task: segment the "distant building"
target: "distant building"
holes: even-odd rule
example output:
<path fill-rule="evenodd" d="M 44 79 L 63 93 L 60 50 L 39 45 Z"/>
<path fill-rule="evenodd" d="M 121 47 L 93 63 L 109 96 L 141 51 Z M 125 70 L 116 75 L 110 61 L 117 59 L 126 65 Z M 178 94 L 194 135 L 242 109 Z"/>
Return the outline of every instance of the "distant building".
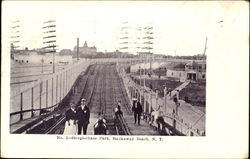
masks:
<path fill-rule="evenodd" d="M 153 53 L 145 52 L 139 52 L 139 56 L 144 58 L 151 57 L 152 57 Z"/>
<path fill-rule="evenodd" d="M 175 78 L 180 80 L 181 81 L 189 80 L 196 81 L 201 81 L 206 80 L 206 62 L 204 61 L 191 61 L 191 62 L 184 64 L 180 64 L 173 67 L 168 68 L 166 73 L 167 77 Z"/>
<path fill-rule="evenodd" d="M 41 48 L 29 50 L 28 48 L 22 49 L 18 49 L 13 50 L 13 48 L 11 48 L 12 56 L 12 60 L 19 63 L 40 63 L 38 64 L 44 63 L 51 64 L 53 63 L 53 53 L 44 53 L 45 49 Z M 72 55 L 65 54 L 64 56 L 59 56 L 59 54 L 60 53 L 56 52 L 54 54 L 55 55 L 54 58 L 55 63 L 70 63 L 72 60 Z M 67 49 L 65 49 L 66 51 L 67 53 Z"/>
<path fill-rule="evenodd" d="M 64 55 L 73 55 L 73 52 L 69 49 L 62 49 L 59 53 L 59 55 L 63 56 Z"/>
<path fill-rule="evenodd" d="M 185 71 L 187 75 L 186 78 L 192 80 L 201 80 L 206 79 L 206 63 L 204 62 L 198 62 L 200 63 L 193 61 L 191 62 L 186 64 L 185 67 Z"/>
<path fill-rule="evenodd" d="M 84 47 L 79 47 L 79 52 L 80 56 L 82 53 L 83 55 L 96 54 L 97 52 L 97 50 L 95 46 L 91 47 L 88 47 L 88 45 L 86 41 L 85 42 L 83 46 Z M 77 45 L 76 47 L 75 45 L 74 50 L 74 51 L 72 52 L 77 53 Z"/>
<path fill-rule="evenodd" d="M 16 55 L 28 55 L 37 54 L 37 51 L 33 49 L 34 50 L 30 50 L 26 47 L 25 49 L 14 49 L 12 45 L 11 47 L 11 53 L 13 53 L 13 58 L 15 54 Z"/>

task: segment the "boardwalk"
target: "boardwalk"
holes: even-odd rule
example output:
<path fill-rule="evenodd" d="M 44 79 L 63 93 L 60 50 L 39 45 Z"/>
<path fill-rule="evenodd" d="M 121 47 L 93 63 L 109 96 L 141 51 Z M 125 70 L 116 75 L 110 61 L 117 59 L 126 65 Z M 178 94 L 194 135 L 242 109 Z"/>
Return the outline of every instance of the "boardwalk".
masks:
<path fill-rule="evenodd" d="M 115 133 L 112 129 L 114 112 L 114 108 L 116 105 L 118 100 L 120 100 L 122 105 L 121 108 L 124 114 L 124 119 L 132 135 L 157 135 L 158 133 L 145 122 L 143 120 L 141 126 L 135 125 L 134 122 L 133 115 L 131 112 L 131 104 L 127 101 L 123 91 L 122 87 L 123 87 L 122 83 L 121 83 L 114 64 L 108 64 L 106 65 L 97 65 L 93 72 L 90 72 L 92 75 L 88 82 L 87 88 L 83 96 L 89 100 L 89 105 L 91 112 L 91 123 L 89 126 L 88 134 L 93 134 L 93 121 L 97 121 L 97 115 L 100 111 L 104 113 L 109 125 L 108 130 L 108 134 L 115 135 Z M 91 89 L 93 89 L 92 95 L 93 96 L 89 97 L 87 92 L 91 92 Z"/>
<path fill-rule="evenodd" d="M 115 63 L 107 63 L 105 64 L 97 64 L 89 66 L 87 70 L 82 72 L 78 78 L 76 85 L 72 88 L 73 92 L 67 97 L 67 101 L 62 105 L 60 106 L 60 110 L 49 113 L 47 115 L 38 116 L 28 119 L 21 121 L 11 125 L 11 132 L 20 132 L 24 130 L 30 123 L 34 123 L 29 130 L 25 133 L 39 133 L 37 134 L 47 133 L 62 134 L 64 129 L 65 121 L 65 116 L 64 114 L 67 109 L 69 109 L 68 102 L 73 102 L 78 105 L 81 98 L 87 99 L 87 102 L 91 112 L 90 117 L 90 123 L 88 127 L 87 135 L 94 135 L 93 127 L 97 120 L 100 112 L 104 114 L 104 116 L 107 121 L 107 135 L 124 135 L 129 132 L 131 136 L 132 135 L 159 135 L 159 133 L 146 122 L 142 120 L 140 126 L 134 124 L 134 120 L 133 115 L 131 111 L 131 104 L 128 99 L 124 86 L 121 79 L 118 75 Z M 114 124 L 114 109 L 117 105 L 117 101 L 121 101 L 121 109 L 123 112 L 123 119 L 124 123 L 120 123 L 118 126 Z M 59 119 L 54 120 L 55 123 L 49 124 L 50 116 L 53 114 L 57 114 Z M 51 124 L 53 128 L 46 130 Z M 124 126 L 128 132 L 124 132 Z"/>

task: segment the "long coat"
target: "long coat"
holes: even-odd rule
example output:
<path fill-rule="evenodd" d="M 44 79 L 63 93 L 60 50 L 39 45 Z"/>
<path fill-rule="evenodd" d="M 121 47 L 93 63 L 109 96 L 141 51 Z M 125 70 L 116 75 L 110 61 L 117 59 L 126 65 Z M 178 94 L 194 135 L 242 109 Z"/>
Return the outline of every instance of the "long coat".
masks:
<path fill-rule="evenodd" d="M 86 105 L 82 110 L 82 107 L 79 107 L 77 110 L 77 114 L 78 124 L 82 125 L 83 124 L 89 124 L 90 112 L 88 107 Z"/>
<path fill-rule="evenodd" d="M 138 103 L 134 103 L 132 109 L 132 111 L 136 114 L 141 114 L 143 111 L 142 107 L 140 103 L 141 102 L 136 102 Z"/>

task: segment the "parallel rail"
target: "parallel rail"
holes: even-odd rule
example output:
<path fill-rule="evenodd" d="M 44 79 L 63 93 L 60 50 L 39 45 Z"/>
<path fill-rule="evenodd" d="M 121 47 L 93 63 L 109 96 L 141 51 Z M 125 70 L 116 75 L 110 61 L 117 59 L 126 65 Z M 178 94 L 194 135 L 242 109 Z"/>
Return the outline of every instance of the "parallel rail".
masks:
<path fill-rule="evenodd" d="M 90 110 L 95 107 L 99 109 L 99 111 L 103 113 L 107 122 L 107 129 L 108 135 L 131 135 L 131 133 L 123 117 L 122 116 L 118 116 L 118 123 L 114 124 L 114 119 L 113 117 L 114 115 L 112 111 L 117 99 L 115 98 L 114 94 L 122 94 L 119 99 L 120 100 L 127 104 L 126 99 L 122 90 L 120 87 L 121 85 L 121 80 L 120 82 L 118 75 L 117 77 L 117 72 L 114 73 L 114 76 L 109 75 L 112 74 L 114 70 L 115 71 L 116 71 L 115 66 L 116 65 L 110 64 L 105 64 L 104 67 L 95 67 L 99 65 L 95 65 L 91 69 L 87 74 L 87 78 L 84 86 L 84 90 L 82 94 L 83 97 L 83 95 L 86 87 L 92 84 L 92 88 L 89 96 L 88 97 L 88 101 L 89 101 L 88 105 L 90 106 Z M 63 116 L 45 131 L 46 134 L 53 134 L 59 131 L 57 130 L 59 129 L 64 129 L 65 117 Z M 90 74 L 95 76 L 94 77 L 94 81 L 91 83 Z M 99 106 L 96 106 L 95 103 L 98 103 Z M 58 132 L 62 133 L 62 130 Z M 121 89 L 114 89 L 116 88 L 120 88 Z"/>
<path fill-rule="evenodd" d="M 46 130 L 45 134 L 55 134 L 56 131 L 60 128 L 64 128 L 64 124 L 66 120 L 66 118 L 67 117 L 63 116 L 51 126 Z M 88 81 L 90 77 L 91 72 L 90 74 L 89 72 L 93 71 L 91 70 L 90 69 L 91 66 L 89 66 L 86 72 L 87 77 L 85 82 L 84 84 L 84 88 L 82 94 L 83 94 L 86 87 L 87 87 Z M 77 101 L 78 105 L 80 102 L 80 98 L 78 102 Z M 92 94 L 91 92 L 91 97 L 89 98 L 92 98 Z M 61 133 L 63 132 L 62 130 Z M 95 70 L 95 67 L 94 68 Z"/>
<path fill-rule="evenodd" d="M 131 134 L 122 116 L 119 116 L 118 119 L 119 122 L 115 124 L 114 121 L 115 119 L 112 117 L 114 116 L 113 107 L 115 106 L 117 98 L 113 95 L 121 92 L 117 92 L 116 87 L 120 87 L 120 84 L 117 82 L 118 76 L 113 76 L 109 75 L 115 70 L 115 65 L 109 64 L 102 67 L 100 71 L 99 69 L 97 72 L 97 76 L 95 79 L 93 90 L 91 93 L 91 96 L 89 105 L 92 107 L 94 106 L 94 103 L 98 103 L 99 105 L 98 109 L 104 116 L 107 121 L 107 130 L 109 135 L 129 135 Z M 95 96 L 95 97 L 99 96 L 99 102 L 93 101 L 96 99 L 92 97 Z"/>

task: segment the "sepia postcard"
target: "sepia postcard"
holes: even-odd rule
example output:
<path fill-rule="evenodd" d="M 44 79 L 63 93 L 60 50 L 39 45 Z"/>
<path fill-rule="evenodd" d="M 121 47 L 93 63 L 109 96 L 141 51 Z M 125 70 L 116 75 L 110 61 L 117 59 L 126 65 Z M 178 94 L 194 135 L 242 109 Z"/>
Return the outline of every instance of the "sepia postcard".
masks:
<path fill-rule="evenodd" d="M 2 1 L 1 82 L 1 157 L 68 158 L 248 158 L 249 86 L 249 3 L 245 1 Z"/>

